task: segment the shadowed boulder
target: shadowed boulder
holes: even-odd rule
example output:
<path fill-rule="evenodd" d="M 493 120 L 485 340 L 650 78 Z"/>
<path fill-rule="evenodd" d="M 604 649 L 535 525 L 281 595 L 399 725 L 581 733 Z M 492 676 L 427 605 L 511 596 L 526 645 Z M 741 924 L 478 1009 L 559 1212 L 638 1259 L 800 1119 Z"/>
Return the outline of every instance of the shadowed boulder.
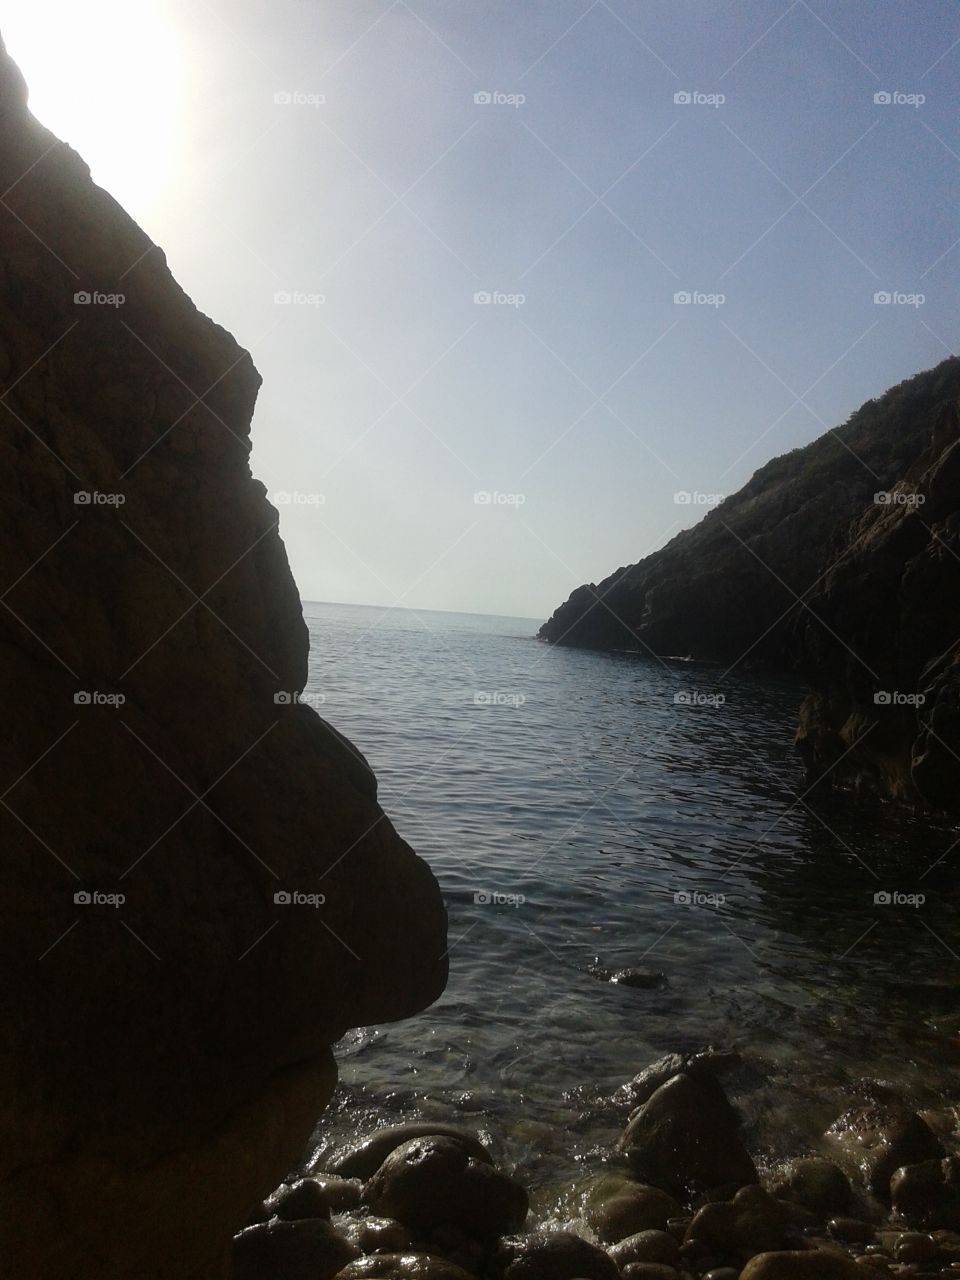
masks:
<path fill-rule="evenodd" d="M 436 882 L 377 806 L 375 780 L 361 754 L 297 698 L 307 676 L 307 633 L 272 506 L 249 471 L 250 425 L 260 379 L 247 352 L 192 304 L 145 233 L 92 181 L 84 161 L 31 117 L 20 72 L 0 51 L 0 385 L 0 526 L 0 689 L 7 727 L 0 747 L 3 1022 L 0 1253 L 8 1274 L 56 1280 L 216 1280 L 227 1272 L 230 1238 L 296 1160 L 336 1082 L 330 1047 L 349 1027 L 401 1018 L 428 1006 L 445 986 L 445 917 Z"/>

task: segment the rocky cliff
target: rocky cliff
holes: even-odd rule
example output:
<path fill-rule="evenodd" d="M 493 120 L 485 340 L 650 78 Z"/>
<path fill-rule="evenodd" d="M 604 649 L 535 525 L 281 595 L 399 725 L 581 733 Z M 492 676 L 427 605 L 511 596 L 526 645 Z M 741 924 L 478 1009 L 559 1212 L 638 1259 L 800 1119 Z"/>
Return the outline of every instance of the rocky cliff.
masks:
<path fill-rule="evenodd" d="M 308 639 L 273 509 L 249 468 L 249 429 L 260 379 L 247 353 L 196 308 L 172 278 L 163 255 L 108 194 L 94 185 L 84 161 L 30 116 L 20 73 L 3 52 L 0 56 L 0 421 L 0 524 L 0 684 L 7 725 L 0 749 L 3 928 L 0 1257 L 5 1275 L 70 1280 L 213 1280 L 227 1274 L 230 1236 L 297 1157 L 336 1080 L 330 1047 L 349 1027 L 405 1017 L 435 1000 L 446 980 L 445 914 L 431 871 L 398 836 L 376 802 L 376 782 L 361 755 L 296 697 L 306 681 Z"/>
<path fill-rule="evenodd" d="M 696 657 L 730 667 L 758 661 L 798 669 L 809 674 L 815 690 L 803 705 L 798 742 L 812 782 L 861 787 L 895 799 L 957 811 L 956 781 L 960 776 L 960 689 L 957 642 L 960 631 L 960 450 L 960 360 L 952 358 L 866 403 L 845 425 L 761 468 L 744 487 L 659 551 L 603 580 L 577 589 L 541 629 L 541 638 L 556 643 Z"/>

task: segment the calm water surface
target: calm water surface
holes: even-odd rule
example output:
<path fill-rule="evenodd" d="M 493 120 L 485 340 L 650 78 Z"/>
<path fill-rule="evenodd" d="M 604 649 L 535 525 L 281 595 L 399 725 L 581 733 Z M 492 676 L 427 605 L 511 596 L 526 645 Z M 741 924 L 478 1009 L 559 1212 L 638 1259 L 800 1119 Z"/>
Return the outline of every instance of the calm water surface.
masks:
<path fill-rule="evenodd" d="M 546 647 L 534 639 L 536 620 L 306 603 L 311 636 L 310 693 L 323 696 L 322 714 L 361 747 L 379 777 L 381 803 L 400 832 L 432 865 L 449 910 L 451 977 L 446 993 L 427 1013 L 401 1024 L 353 1031 L 338 1047 L 342 1083 L 316 1137 L 321 1146 L 382 1124 L 423 1116 L 470 1124 L 484 1132 L 549 1206 L 556 1188 L 591 1166 L 623 1126 L 623 1114 L 607 1102 L 614 1089 L 663 1052 L 713 1045 L 739 1048 L 748 1063 L 731 1087 L 747 1118 L 749 1145 L 769 1155 L 813 1148 L 818 1134 L 858 1092 L 878 1081 L 918 1106 L 940 1108 L 960 1098 L 960 976 L 956 830 L 922 823 L 885 807 L 807 797 L 792 737 L 803 686 L 793 681 L 693 664 Z M 597 960 L 609 969 L 632 965 L 663 972 L 664 985 L 645 991 L 598 981 L 587 969 Z M 922 905 L 875 902 L 876 893 L 925 896 Z"/>

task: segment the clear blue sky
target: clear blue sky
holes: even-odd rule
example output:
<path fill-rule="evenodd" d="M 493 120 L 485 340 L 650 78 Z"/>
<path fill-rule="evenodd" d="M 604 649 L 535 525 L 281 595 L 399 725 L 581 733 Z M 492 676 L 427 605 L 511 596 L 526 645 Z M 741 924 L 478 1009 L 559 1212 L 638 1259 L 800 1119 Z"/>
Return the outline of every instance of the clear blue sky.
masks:
<path fill-rule="evenodd" d="M 732 493 L 768 458 L 809 441 L 869 398 L 955 349 L 958 266 L 960 6 L 953 0 L 282 0 L 267 3 L 92 0 L 88 6 L 15 0 L 6 7 L 6 40 L 33 87 L 35 112 L 88 158 L 95 173 L 165 250 L 174 273 L 199 306 L 249 346 L 265 381 L 254 422 L 254 469 L 270 490 L 301 495 L 281 508 L 281 529 L 304 598 L 545 616 L 574 588 L 654 549 L 705 509 L 674 502 L 675 492 Z M 322 304 L 274 302 L 280 292 L 324 296 Z M 879 291 L 926 299 L 875 304 Z M 680 291 L 726 299 L 675 304 Z M 475 304 L 482 291 L 526 299 Z M 477 504 L 477 491 L 523 498 Z"/>

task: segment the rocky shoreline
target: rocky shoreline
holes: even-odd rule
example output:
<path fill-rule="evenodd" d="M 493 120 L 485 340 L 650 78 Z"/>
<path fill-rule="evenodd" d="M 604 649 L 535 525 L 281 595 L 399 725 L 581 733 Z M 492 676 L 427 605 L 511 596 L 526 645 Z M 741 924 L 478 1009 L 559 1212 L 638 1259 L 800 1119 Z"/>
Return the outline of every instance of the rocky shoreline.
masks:
<path fill-rule="evenodd" d="M 880 1090 L 873 1101 L 859 1100 L 829 1126 L 818 1149 L 771 1165 L 746 1149 L 738 1113 L 720 1080 L 741 1064 L 738 1055 L 708 1049 L 695 1054 L 667 1054 L 617 1090 L 613 1100 L 628 1112 L 620 1140 L 564 1195 L 562 1211 L 537 1220 L 528 1189 L 507 1169 L 499 1168 L 475 1131 L 430 1121 L 388 1126 L 331 1152 L 323 1148 L 265 1200 L 234 1241 L 234 1280 L 614 1280 L 868 1280 L 871 1276 L 949 1277 L 960 1274 L 960 1160 L 952 1147 L 952 1124 L 937 1126 Z"/>

